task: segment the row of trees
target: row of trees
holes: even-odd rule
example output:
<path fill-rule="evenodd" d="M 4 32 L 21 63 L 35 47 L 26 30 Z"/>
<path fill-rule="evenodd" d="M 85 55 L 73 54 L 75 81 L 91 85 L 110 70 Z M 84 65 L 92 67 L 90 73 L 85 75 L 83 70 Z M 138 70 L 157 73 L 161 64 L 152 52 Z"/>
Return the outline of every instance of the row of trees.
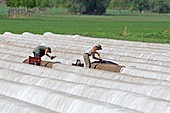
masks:
<path fill-rule="evenodd" d="M 143 11 L 147 11 L 159 13 L 170 13 L 170 0 L 111 0 L 109 7 L 111 9 L 126 10 L 135 11 L 139 11 L 141 13 Z"/>
<path fill-rule="evenodd" d="M 23 9 L 28 11 L 26 12 L 35 11 L 35 9 L 37 9 L 45 11 L 46 8 L 50 8 L 57 7 L 55 8 L 62 7 L 68 9 L 69 12 L 74 13 L 89 14 L 93 14 L 100 15 L 105 14 L 107 8 L 108 9 L 116 9 L 120 11 L 122 10 L 139 11 L 140 13 L 143 11 L 150 11 L 160 13 L 170 13 L 170 0 L 6 0 L 6 5 L 14 12 L 18 12 L 19 9 L 19 12 L 23 10 Z M 9 13 L 11 12 L 10 10 Z M 15 10 L 17 11 L 14 11 Z"/>
<path fill-rule="evenodd" d="M 110 2 L 110 0 L 69 0 L 69 2 L 67 2 L 67 7 L 70 13 L 71 12 L 85 14 L 92 14 L 101 15 L 105 13 L 108 6 Z"/>
<path fill-rule="evenodd" d="M 19 15 L 28 15 L 29 17 L 38 10 L 40 12 L 46 12 L 46 8 L 50 8 L 57 7 L 55 8 L 62 7 L 67 7 L 65 6 L 64 6 L 67 0 L 5 0 L 7 7 L 9 7 L 8 16 Z"/>

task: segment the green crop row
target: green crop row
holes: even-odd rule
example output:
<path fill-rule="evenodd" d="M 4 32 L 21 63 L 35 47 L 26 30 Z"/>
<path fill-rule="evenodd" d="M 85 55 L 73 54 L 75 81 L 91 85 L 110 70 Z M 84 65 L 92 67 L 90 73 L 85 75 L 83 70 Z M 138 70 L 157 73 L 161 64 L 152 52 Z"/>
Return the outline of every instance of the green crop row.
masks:
<path fill-rule="evenodd" d="M 48 12 L 45 14 L 36 14 L 32 16 L 34 17 L 29 18 L 25 17 L 19 18 L 8 18 L 5 16 L 0 17 L 0 34 L 4 34 L 3 33 L 8 31 L 9 32 L 20 34 L 24 32 L 29 32 L 37 34 L 42 34 L 45 32 L 50 32 L 58 34 L 68 34 L 75 35 L 75 34 L 92 37 L 116 39 L 120 40 L 141 41 L 145 42 L 164 43 L 170 43 L 170 15 L 148 14 L 140 14 L 124 16 L 124 15 L 107 16 L 103 16 L 81 15 L 59 14 L 50 13 L 52 12 Z"/>

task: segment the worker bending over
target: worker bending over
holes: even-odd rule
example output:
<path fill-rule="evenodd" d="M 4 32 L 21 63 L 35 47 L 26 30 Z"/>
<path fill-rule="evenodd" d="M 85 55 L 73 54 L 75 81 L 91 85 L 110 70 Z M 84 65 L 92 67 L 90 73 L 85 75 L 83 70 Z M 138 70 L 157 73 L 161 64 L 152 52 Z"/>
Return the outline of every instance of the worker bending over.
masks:
<path fill-rule="evenodd" d="M 98 50 L 102 50 L 102 46 L 101 45 L 97 45 L 85 51 L 84 55 L 83 55 L 86 66 L 87 67 L 89 67 L 90 69 L 91 65 L 90 56 L 92 56 L 92 58 L 97 60 L 102 61 L 102 59 L 100 58 L 100 54 L 96 51 Z M 99 57 L 99 58 L 95 57 L 95 55 L 96 53 Z"/>
<path fill-rule="evenodd" d="M 55 58 L 57 56 L 51 56 L 47 53 L 51 53 L 51 48 L 50 47 L 42 46 L 37 46 L 33 51 L 34 57 L 39 58 L 40 58 L 45 55 L 47 55 L 50 59 L 51 57 L 51 60 Z"/>

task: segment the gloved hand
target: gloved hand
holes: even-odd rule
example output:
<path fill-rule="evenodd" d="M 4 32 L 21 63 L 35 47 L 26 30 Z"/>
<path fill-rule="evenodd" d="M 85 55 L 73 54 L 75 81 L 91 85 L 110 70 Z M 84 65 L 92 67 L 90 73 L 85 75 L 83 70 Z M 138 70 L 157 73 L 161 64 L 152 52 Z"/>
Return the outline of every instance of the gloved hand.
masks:
<path fill-rule="evenodd" d="M 52 57 L 50 57 L 52 61 L 56 56 L 51 56 Z"/>
<path fill-rule="evenodd" d="M 102 62 L 102 59 L 100 57 L 99 62 Z"/>

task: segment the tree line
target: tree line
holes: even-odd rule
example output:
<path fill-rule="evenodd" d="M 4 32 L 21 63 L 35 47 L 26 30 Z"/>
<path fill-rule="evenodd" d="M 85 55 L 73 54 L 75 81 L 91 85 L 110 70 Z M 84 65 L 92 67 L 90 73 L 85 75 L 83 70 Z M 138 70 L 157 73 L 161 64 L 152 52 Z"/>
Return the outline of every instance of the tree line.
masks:
<path fill-rule="evenodd" d="M 46 8 L 55 8 L 62 7 L 68 9 L 68 12 L 73 13 L 85 14 L 102 15 L 106 13 L 106 9 L 115 9 L 121 12 L 121 10 L 128 10 L 132 12 L 134 11 L 138 11 L 141 13 L 145 11 L 148 11 L 158 13 L 170 13 L 170 0 L 6 0 L 6 4 L 9 8 L 9 14 L 27 13 L 30 17 L 30 14 L 37 11 L 36 9 L 38 9 L 38 11 L 46 11 Z"/>

